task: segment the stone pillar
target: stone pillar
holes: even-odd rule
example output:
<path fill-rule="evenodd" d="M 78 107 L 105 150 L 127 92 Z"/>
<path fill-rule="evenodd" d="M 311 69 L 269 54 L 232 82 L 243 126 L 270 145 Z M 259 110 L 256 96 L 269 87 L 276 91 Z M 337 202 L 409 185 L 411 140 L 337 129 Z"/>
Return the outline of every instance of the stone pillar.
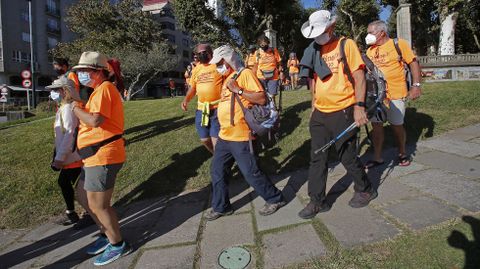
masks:
<path fill-rule="evenodd" d="M 270 47 L 277 48 L 277 36 L 276 38 L 277 31 L 276 31 L 272 29 L 268 29 L 264 31 L 266 37 L 268 37 L 270 41 Z"/>
<path fill-rule="evenodd" d="M 397 38 L 401 38 L 405 40 L 409 43 L 410 47 L 412 45 L 411 24 L 411 4 L 406 3 L 406 1 L 400 1 L 400 4 L 396 11 L 397 27 Z"/>

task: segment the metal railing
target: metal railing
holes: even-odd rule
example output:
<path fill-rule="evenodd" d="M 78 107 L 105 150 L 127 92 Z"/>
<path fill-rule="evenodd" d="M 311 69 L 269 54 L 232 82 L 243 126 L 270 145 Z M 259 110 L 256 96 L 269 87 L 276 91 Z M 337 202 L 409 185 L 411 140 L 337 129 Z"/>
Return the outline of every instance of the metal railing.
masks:
<path fill-rule="evenodd" d="M 480 54 L 460 54 L 456 55 L 432 56 L 421 56 L 417 57 L 419 62 L 420 66 L 425 67 L 442 67 L 465 66 L 480 66 Z"/>

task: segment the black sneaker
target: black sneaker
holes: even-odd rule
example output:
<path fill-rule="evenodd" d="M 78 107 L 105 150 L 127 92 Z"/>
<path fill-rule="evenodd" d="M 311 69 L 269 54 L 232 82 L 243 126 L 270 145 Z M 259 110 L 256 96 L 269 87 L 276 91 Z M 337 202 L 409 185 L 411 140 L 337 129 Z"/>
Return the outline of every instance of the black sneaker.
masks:
<path fill-rule="evenodd" d="M 377 191 L 373 190 L 370 192 L 355 192 L 352 198 L 349 202 L 349 205 L 353 208 L 359 208 L 367 206 L 371 200 L 375 199 L 378 195 Z"/>
<path fill-rule="evenodd" d="M 258 212 L 259 214 L 263 216 L 267 216 L 272 214 L 276 212 L 277 210 L 287 204 L 286 203 L 284 200 L 280 201 L 281 202 L 271 204 L 269 203 L 265 203 L 265 204 Z"/>
<path fill-rule="evenodd" d="M 79 220 L 73 227 L 74 229 L 79 230 L 83 229 L 92 225 L 95 224 L 95 223 L 92 217 L 88 214 L 84 214 Z"/>
<path fill-rule="evenodd" d="M 299 217 L 305 219 L 309 219 L 313 218 L 316 214 L 329 211 L 331 207 L 328 203 L 324 202 L 320 204 L 310 201 L 305 208 L 301 210 L 298 214 Z"/>
<path fill-rule="evenodd" d="M 205 219 L 208 221 L 212 221 L 217 219 L 223 216 L 230 215 L 232 215 L 234 211 L 232 209 L 223 213 L 217 212 L 216 212 L 212 209 L 205 214 Z"/>
<path fill-rule="evenodd" d="M 77 223 L 79 221 L 79 217 L 76 212 L 71 212 L 73 213 L 66 213 L 66 215 L 57 221 L 55 222 L 60 225 L 67 226 Z"/>

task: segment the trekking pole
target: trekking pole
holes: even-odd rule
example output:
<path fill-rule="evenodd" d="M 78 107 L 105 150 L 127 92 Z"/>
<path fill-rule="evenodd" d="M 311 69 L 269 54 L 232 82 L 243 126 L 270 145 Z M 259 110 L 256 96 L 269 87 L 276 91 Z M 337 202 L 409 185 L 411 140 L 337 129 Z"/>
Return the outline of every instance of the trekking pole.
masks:
<path fill-rule="evenodd" d="M 354 122 L 342 132 L 333 139 L 330 141 L 325 145 L 319 149 L 318 149 L 313 153 L 317 154 L 320 152 L 324 152 L 340 139 L 342 137 L 347 133 L 355 128 L 356 128 L 356 123 Z"/>

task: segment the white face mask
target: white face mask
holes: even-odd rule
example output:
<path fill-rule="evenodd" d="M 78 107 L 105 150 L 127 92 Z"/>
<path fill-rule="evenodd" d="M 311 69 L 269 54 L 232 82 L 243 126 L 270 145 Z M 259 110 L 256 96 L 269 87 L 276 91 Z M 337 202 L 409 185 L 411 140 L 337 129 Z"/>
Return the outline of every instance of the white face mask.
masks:
<path fill-rule="evenodd" d="M 375 35 L 371 34 L 367 34 L 366 38 L 365 36 L 365 41 L 367 45 L 372 45 L 376 43 L 377 41 L 377 39 Z"/>
<path fill-rule="evenodd" d="M 218 67 L 216 68 L 218 73 L 221 73 L 219 74 L 224 75 L 228 70 L 228 69 L 225 64 L 224 64 L 220 66 L 216 66 Z"/>
<path fill-rule="evenodd" d="M 62 101 L 61 100 L 61 96 L 59 92 L 57 91 L 53 91 L 53 89 L 50 93 L 50 97 L 53 101 L 58 102 Z"/>
<path fill-rule="evenodd" d="M 324 45 L 328 43 L 330 41 L 331 37 L 329 33 L 324 33 L 319 36 L 315 38 L 315 42 L 320 45 Z"/>

